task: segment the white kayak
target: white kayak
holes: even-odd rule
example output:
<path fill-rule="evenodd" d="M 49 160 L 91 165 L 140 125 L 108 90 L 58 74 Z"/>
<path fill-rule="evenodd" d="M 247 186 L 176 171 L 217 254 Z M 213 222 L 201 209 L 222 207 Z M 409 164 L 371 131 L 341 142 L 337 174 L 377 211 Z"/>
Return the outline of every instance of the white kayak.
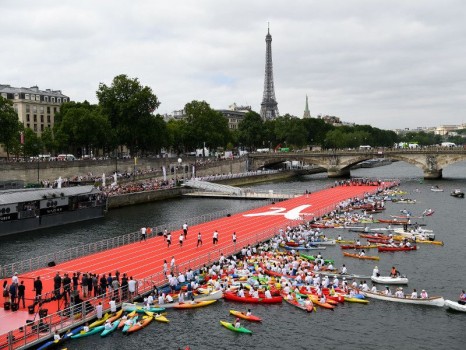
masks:
<path fill-rule="evenodd" d="M 443 307 L 445 303 L 444 297 L 439 296 L 435 296 L 427 298 L 412 298 L 409 296 L 401 298 L 394 296 L 388 296 L 380 292 L 375 293 L 369 292 L 362 292 L 366 297 L 381 300 L 402 303 L 420 305 L 430 306 Z"/>
<path fill-rule="evenodd" d="M 451 309 L 462 312 L 466 312 L 466 304 L 461 304 L 456 301 L 449 300 L 445 300 L 445 306 L 449 309 Z"/>
<path fill-rule="evenodd" d="M 370 276 L 371 280 L 376 283 L 394 285 L 399 285 L 404 284 L 402 285 L 408 284 L 408 278 L 406 277 L 400 277 L 380 276 Z"/>
<path fill-rule="evenodd" d="M 336 244 L 336 240 L 329 240 L 325 241 L 314 241 L 310 243 L 315 244 L 320 246 L 321 245 L 334 245 Z"/>

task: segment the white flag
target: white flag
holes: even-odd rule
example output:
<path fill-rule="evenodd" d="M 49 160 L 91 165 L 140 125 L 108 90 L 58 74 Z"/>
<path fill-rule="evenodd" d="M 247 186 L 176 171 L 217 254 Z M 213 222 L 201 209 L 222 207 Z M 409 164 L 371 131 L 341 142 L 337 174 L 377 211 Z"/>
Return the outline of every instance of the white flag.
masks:
<path fill-rule="evenodd" d="M 192 169 L 192 179 L 196 178 L 195 177 L 195 167 L 193 164 Z"/>
<path fill-rule="evenodd" d="M 166 181 L 167 179 L 166 172 L 166 168 L 167 167 L 163 166 L 163 181 Z"/>

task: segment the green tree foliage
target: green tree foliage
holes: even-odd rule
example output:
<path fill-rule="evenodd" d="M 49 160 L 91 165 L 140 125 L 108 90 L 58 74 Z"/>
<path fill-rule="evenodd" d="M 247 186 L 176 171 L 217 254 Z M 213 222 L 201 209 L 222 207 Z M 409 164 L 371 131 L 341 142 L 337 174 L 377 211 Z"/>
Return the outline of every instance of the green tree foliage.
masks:
<path fill-rule="evenodd" d="M 266 140 L 263 120 L 259 114 L 255 112 L 248 112 L 238 126 L 238 142 L 249 149 L 249 150 L 253 150 L 257 148 L 261 148 L 263 145 L 263 141 Z"/>
<path fill-rule="evenodd" d="M 303 120 L 288 114 L 283 115 L 274 120 L 275 125 L 274 128 L 275 137 L 278 142 L 282 144 L 283 147 L 287 146 L 293 148 L 301 148 L 307 144 L 308 144 L 307 137 L 307 132 L 303 126 Z"/>
<path fill-rule="evenodd" d="M 20 136 L 19 132 L 20 132 L 21 125 L 18 120 L 18 116 L 13 108 L 13 103 L 10 101 L 0 96 L 0 142 L 4 147 L 8 158 L 14 144 L 18 142 Z"/>
<path fill-rule="evenodd" d="M 410 143 L 417 142 L 419 145 L 424 146 L 439 144 L 442 142 L 442 136 L 440 135 L 436 135 L 432 132 L 427 133 L 423 131 L 419 131 L 421 132 L 408 132 L 403 135 L 399 138 L 399 141 L 402 142 Z"/>
<path fill-rule="evenodd" d="M 167 122 L 166 126 L 168 134 L 168 143 L 177 154 L 180 154 L 186 152 L 188 141 L 188 126 L 186 120 L 176 120 L 172 119 Z"/>
<path fill-rule="evenodd" d="M 51 128 L 48 127 L 42 132 L 41 137 L 41 142 L 43 146 L 45 152 L 51 153 L 52 155 L 57 148 L 57 147 L 54 136 L 53 131 Z"/>
<path fill-rule="evenodd" d="M 117 144 L 126 145 L 134 155 L 140 150 L 145 151 L 150 144 L 150 140 L 146 140 L 148 129 L 158 125 L 158 122 L 154 122 L 154 116 L 152 113 L 159 107 L 160 103 L 150 87 L 142 86 L 137 78 L 130 79 L 125 75 L 118 75 L 113 80 L 111 86 L 101 83 L 96 93 L 103 112 L 108 118 L 112 127 L 115 131 Z"/>
<path fill-rule="evenodd" d="M 309 145 L 323 145 L 327 132 L 336 128 L 332 125 L 327 123 L 326 124 L 324 120 L 316 118 L 307 118 L 302 120 L 303 126 L 306 131 L 307 135 L 307 141 Z"/>
<path fill-rule="evenodd" d="M 29 128 L 25 128 L 23 132 L 24 132 L 24 136 L 23 153 L 25 157 L 35 157 L 42 153 L 43 147 L 41 140 L 34 131 Z"/>
<path fill-rule="evenodd" d="M 204 101 L 193 101 L 187 104 L 186 104 L 184 109 L 187 119 L 187 138 L 185 141 L 189 149 L 202 148 L 204 143 L 205 142 L 211 149 L 215 149 L 218 147 L 225 147 L 230 139 L 230 133 L 227 120 L 221 113 L 210 108 L 210 105 Z"/>
<path fill-rule="evenodd" d="M 56 119 L 55 128 L 55 141 L 58 143 L 58 147 L 63 150 L 75 152 L 79 148 L 84 146 L 87 150 L 104 148 L 111 149 L 117 146 L 111 141 L 115 139 L 108 118 L 101 113 L 101 108 L 96 105 L 91 105 L 86 101 L 81 103 L 71 102 L 63 104 L 61 110 Z"/>

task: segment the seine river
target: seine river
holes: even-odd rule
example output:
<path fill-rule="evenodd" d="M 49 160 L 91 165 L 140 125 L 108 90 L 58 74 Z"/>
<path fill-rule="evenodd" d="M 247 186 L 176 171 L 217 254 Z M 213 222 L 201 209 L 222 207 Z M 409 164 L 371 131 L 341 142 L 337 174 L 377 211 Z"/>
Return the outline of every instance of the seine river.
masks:
<path fill-rule="evenodd" d="M 233 320 L 228 314 L 230 309 L 244 310 L 247 305 L 221 301 L 204 309 L 169 312 L 170 324 L 154 323 L 147 328 L 130 336 L 125 336 L 117 331 L 107 338 L 91 337 L 71 341 L 66 344 L 67 349 L 140 349 L 144 348 L 177 349 L 190 345 L 192 349 L 378 349 L 464 349 L 466 342 L 466 315 L 447 311 L 443 308 L 406 305 L 373 300 L 367 305 L 346 303 L 337 307 L 334 311 L 318 309 L 316 313 L 308 314 L 287 304 L 253 307 L 253 312 L 263 318 L 262 324 L 246 324 L 255 334 L 247 335 L 234 333 L 220 326 L 219 320 Z M 397 178 L 401 180 L 401 188 L 408 192 L 406 196 L 418 200 L 414 206 L 388 203 L 386 212 L 378 216 L 387 218 L 391 215 L 399 215 L 401 209 L 409 209 L 415 216 L 427 208 L 435 209 L 435 215 L 421 220 L 436 233 L 436 239 L 445 241 L 445 246 L 421 245 L 419 251 L 406 253 L 380 253 L 381 258 L 377 264 L 382 274 L 388 274 L 391 266 L 396 265 L 401 272 L 409 277 L 409 284 L 405 291 L 426 289 L 430 295 L 441 295 L 446 299 L 456 300 L 461 290 L 466 288 L 465 257 L 466 239 L 465 200 L 449 196 L 449 192 L 456 187 L 466 190 L 466 163 L 461 163 L 444 168 L 444 178 L 439 181 L 423 181 L 421 170 L 400 161 L 391 165 L 369 169 L 358 169 L 351 172 L 353 177 Z M 252 204 L 248 201 L 198 199 L 177 199 L 109 211 L 105 219 L 44 231 L 39 233 L 2 238 L 0 245 L 0 265 L 98 240 L 138 230 L 142 226 L 154 226 L 172 222 L 182 222 L 186 219 L 222 210 L 240 210 Z M 253 187 L 262 190 L 276 190 L 315 191 L 334 182 L 323 173 L 285 182 L 264 183 Z M 370 275 L 375 262 L 344 258 L 339 247 L 331 247 L 322 252 L 325 257 L 334 258 L 337 268 L 345 263 L 351 273 Z M 356 234 L 341 230 L 329 230 L 326 236 L 335 237 L 339 234 L 348 239 L 356 238 Z M 429 187 L 433 184 L 439 185 L 445 192 L 432 192 Z"/>

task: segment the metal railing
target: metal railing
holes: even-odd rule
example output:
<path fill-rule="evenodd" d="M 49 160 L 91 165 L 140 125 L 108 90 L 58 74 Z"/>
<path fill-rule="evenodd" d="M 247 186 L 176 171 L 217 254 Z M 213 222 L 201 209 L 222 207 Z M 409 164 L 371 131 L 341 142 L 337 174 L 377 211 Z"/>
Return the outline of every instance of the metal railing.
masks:
<path fill-rule="evenodd" d="M 126 287 L 114 291 L 110 291 L 97 297 L 88 299 L 79 304 L 73 305 L 55 313 L 38 319 L 28 323 L 14 331 L 11 331 L 6 334 L 0 335 L 0 348 L 4 348 L 10 350 L 21 348 L 26 348 L 37 344 L 52 336 L 56 330 L 60 333 L 96 318 L 96 306 L 101 302 L 104 313 L 109 311 L 109 302 L 114 298 L 120 301 L 119 305 L 126 301 L 131 301 L 153 291 L 155 287 L 161 287 L 167 284 L 166 276 L 161 272 L 157 273 L 137 281 L 137 286 L 135 294 L 130 294 Z M 239 239 L 236 243 L 232 243 L 225 247 L 212 250 L 185 263 L 176 266 L 176 272 L 199 269 L 204 265 L 208 266 L 219 260 L 222 254 L 227 257 L 237 253 L 244 247 L 248 245 L 255 245 L 268 240 L 279 233 L 279 230 L 289 226 L 295 225 L 297 221 L 290 221 L 277 227 L 263 231 L 252 236 L 246 237 Z"/>

